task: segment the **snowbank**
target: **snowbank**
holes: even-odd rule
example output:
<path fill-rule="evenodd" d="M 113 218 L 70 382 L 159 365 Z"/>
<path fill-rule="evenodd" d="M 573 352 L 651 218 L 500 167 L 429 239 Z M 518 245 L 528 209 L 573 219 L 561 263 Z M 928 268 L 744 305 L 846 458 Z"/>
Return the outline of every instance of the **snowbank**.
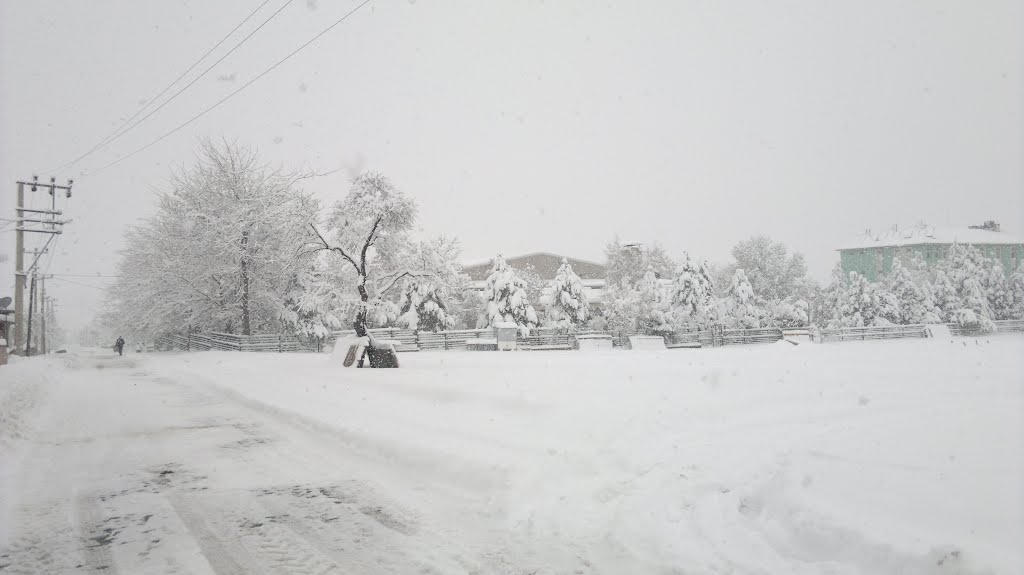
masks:
<path fill-rule="evenodd" d="M 463 544 L 521 572 L 552 573 L 893 573 L 1024 573 L 1019 543 L 1024 537 L 1023 339 L 996 338 L 967 346 L 916 340 L 794 346 L 788 343 L 691 351 L 514 354 L 426 353 L 403 356 L 402 370 L 337 370 L 326 356 L 218 353 L 146 357 L 155 370 L 174 371 L 310 426 L 331 431 L 338 448 L 363 454 L 368 462 L 352 472 L 441 522 Z"/>

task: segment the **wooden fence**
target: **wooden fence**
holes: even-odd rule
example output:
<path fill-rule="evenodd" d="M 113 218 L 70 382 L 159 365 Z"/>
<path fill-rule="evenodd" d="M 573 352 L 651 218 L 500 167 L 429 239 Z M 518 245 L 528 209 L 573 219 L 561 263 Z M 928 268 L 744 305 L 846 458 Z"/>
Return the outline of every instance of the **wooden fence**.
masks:
<path fill-rule="evenodd" d="M 820 342 L 881 339 L 918 338 L 929 337 L 928 326 L 923 324 L 912 324 L 908 325 L 898 325 L 863 327 L 855 327 L 828 329 L 818 329 L 811 332 L 812 340 Z M 1024 320 L 1000 320 L 994 322 L 997 333 L 1024 332 Z M 980 327 L 964 326 L 954 323 L 945 324 L 953 336 L 975 336 L 984 334 Z"/>
<path fill-rule="evenodd" d="M 167 334 L 157 339 L 156 346 L 161 349 L 246 351 L 257 352 L 319 352 L 323 345 L 351 335 L 354 331 L 340 331 L 321 341 L 284 334 L 275 334 L 246 336 L 216 332 L 201 334 Z M 784 338 L 783 330 L 775 328 L 741 329 L 722 329 L 717 327 L 709 330 L 684 330 L 663 334 L 668 348 L 693 347 L 712 347 L 776 342 Z M 467 340 L 493 337 L 492 329 L 453 330 L 438 332 L 424 332 L 395 328 L 369 329 L 374 338 L 399 341 L 398 351 L 441 350 L 465 350 Z M 638 334 L 623 331 L 573 330 L 562 328 L 535 328 L 526 335 L 519 334 L 517 342 L 521 349 L 534 350 L 573 349 L 577 347 L 576 336 L 595 334 L 611 336 L 614 348 L 630 349 L 629 336 Z M 820 342 L 928 337 L 927 325 L 916 324 L 869 327 L 797 330 L 802 334 L 809 333 L 812 341 Z M 1024 332 L 1024 320 L 995 321 L 997 332 Z M 980 335 L 980 330 L 946 323 L 954 337 Z"/>
<path fill-rule="evenodd" d="M 819 342 L 882 339 L 915 338 L 922 338 L 927 337 L 927 326 L 918 324 L 911 325 L 900 325 L 865 327 L 853 327 L 812 330 L 812 340 Z"/>

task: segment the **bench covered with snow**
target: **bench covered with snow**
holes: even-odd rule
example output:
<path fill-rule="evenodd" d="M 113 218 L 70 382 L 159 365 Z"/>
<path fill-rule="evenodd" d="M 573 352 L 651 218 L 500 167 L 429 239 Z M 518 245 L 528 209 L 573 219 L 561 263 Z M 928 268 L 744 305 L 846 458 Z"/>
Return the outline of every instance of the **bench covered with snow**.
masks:
<path fill-rule="evenodd" d="M 613 349 L 613 339 L 611 335 L 607 334 L 582 334 L 575 337 L 578 349 L 586 351 L 589 350 L 596 350 Z"/>
<path fill-rule="evenodd" d="M 465 340 L 465 343 L 467 350 L 476 351 L 497 351 L 498 347 L 498 343 L 497 338 L 474 338 Z"/>
<path fill-rule="evenodd" d="M 630 345 L 632 350 L 666 350 L 665 339 L 661 336 L 634 335 L 629 337 Z"/>

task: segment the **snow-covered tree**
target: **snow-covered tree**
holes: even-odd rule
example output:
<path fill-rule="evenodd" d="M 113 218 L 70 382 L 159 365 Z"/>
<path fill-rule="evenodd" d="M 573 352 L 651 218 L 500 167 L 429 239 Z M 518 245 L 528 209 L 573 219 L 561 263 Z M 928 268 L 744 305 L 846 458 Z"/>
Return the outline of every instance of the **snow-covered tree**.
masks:
<path fill-rule="evenodd" d="M 486 281 L 482 297 L 484 304 L 482 324 L 492 328 L 496 323 L 505 322 L 515 323 L 525 335 L 530 329 L 537 326 L 538 320 L 536 313 L 528 299 L 526 282 L 518 276 L 515 270 L 505 262 L 503 256 L 499 254 L 495 257 L 490 275 Z"/>
<path fill-rule="evenodd" d="M 639 282 L 635 291 L 637 316 L 636 317 L 636 330 L 643 333 L 663 333 L 675 331 L 674 322 L 671 307 L 671 301 L 665 289 L 663 289 L 652 265 Z"/>
<path fill-rule="evenodd" d="M 717 319 L 717 303 L 715 299 L 715 287 L 710 268 L 705 260 L 696 266 L 688 254 L 684 252 L 683 258 L 679 268 L 679 272 L 673 280 L 672 295 L 673 315 L 677 325 L 702 329 L 710 327 Z"/>
<path fill-rule="evenodd" d="M 550 304 L 547 310 L 548 321 L 554 326 L 563 327 L 577 327 L 584 323 L 589 317 L 589 303 L 581 280 L 573 271 L 571 265 L 564 258 L 550 286 Z"/>
<path fill-rule="evenodd" d="M 460 263 L 461 249 L 457 240 L 442 236 L 428 241 L 420 242 L 415 249 L 414 259 L 419 261 L 418 268 L 435 270 L 431 278 L 410 278 L 403 286 L 401 297 L 398 305 L 399 311 L 398 324 L 409 329 L 425 331 L 437 331 L 455 328 L 457 321 L 457 312 L 468 278 L 462 272 Z"/>
<path fill-rule="evenodd" d="M 657 245 L 648 246 L 636 244 L 625 245 L 616 238 L 606 245 L 605 252 L 607 262 L 606 285 L 618 287 L 624 285 L 635 287 L 642 279 L 648 269 L 653 269 L 658 278 L 672 278 L 676 267 L 675 263 L 665 252 L 661 246 Z"/>
<path fill-rule="evenodd" d="M 1014 300 L 1010 282 L 1000 261 L 994 258 L 986 258 L 982 282 L 992 315 L 992 320 L 1008 320 L 1014 318 Z"/>
<path fill-rule="evenodd" d="M 393 302 L 384 297 L 403 280 L 426 280 L 436 277 L 437 269 L 424 269 L 423 262 L 417 259 L 408 235 L 414 226 L 417 210 L 415 202 L 398 189 L 383 175 L 369 171 L 355 179 L 347 196 L 336 204 L 327 223 L 327 231 L 323 232 L 314 224 L 309 225 L 318 240 L 319 249 L 335 254 L 355 278 L 353 291 L 348 294 L 347 299 L 354 304 L 353 325 L 357 336 L 364 336 L 375 321 L 387 320 L 397 311 Z"/>
<path fill-rule="evenodd" d="M 887 279 L 887 290 L 897 299 L 899 307 L 898 323 L 905 324 L 940 323 L 940 311 L 936 307 L 930 293 L 926 291 L 914 281 L 911 270 L 903 266 L 900 258 L 894 258 L 891 272 Z"/>
<path fill-rule="evenodd" d="M 103 320 L 111 331 L 145 342 L 160 333 L 205 330 L 238 333 L 277 332 L 282 326 L 286 296 L 298 271 L 308 269 L 313 254 L 309 244 L 308 223 L 314 219 L 318 207 L 311 195 L 297 188 L 302 176 L 266 166 L 252 150 L 227 143 L 220 144 L 204 141 L 196 165 L 173 176 L 170 192 L 157 193 L 157 210 L 149 219 L 128 229 L 117 267 L 119 278 L 108 291 Z"/>
<path fill-rule="evenodd" d="M 865 277 L 855 272 L 850 272 L 845 292 L 840 302 L 837 319 L 840 327 L 857 327 L 890 325 L 898 322 L 900 314 L 899 302 L 895 296 L 887 291 L 881 284 L 869 282 Z"/>
<path fill-rule="evenodd" d="M 831 281 L 822 291 L 812 314 L 814 325 L 822 328 L 829 327 L 836 327 L 840 324 L 839 312 L 846 289 L 844 275 L 841 264 L 837 262 L 831 273 Z"/>
<path fill-rule="evenodd" d="M 732 252 L 735 262 L 727 272 L 742 268 L 756 296 L 768 302 L 778 302 L 794 296 L 800 299 L 806 298 L 806 294 L 797 293 L 800 281 L 808 274 L 803 254 L 797 253 L 789 253 L 787 247 L 780 242 L 773 242 L 769 237 L 761 235 L 737 243 Z"/>
<path fill-rule="evenodd" d="M 756 305 L 754 291 L 743 269 L 739 268 L 735 270 L 729 286 L 719 304 L 720 310 L 719 314 L 721 321 L 726 327 L 736 329 L 745 328 L 745 329 L 761 327 L 760 319 L 763 314 L 762 310 Z"/>
<path fill-rule="evenodd" d="M 1011 276 L 1009 283 L 1009 288 L 1012 295 L 1013 304 L 1011 310 L 1011 319 L 1024 319 L 1024 260 L 1021 263 Z"/>
<path fill-rule="evenodd" d="M 932 300 L 939 313 L 940 319 L 944 322 L 951 322 L 956 321 L 957 313 L 961 306 L 957 291 L 951 280 L 946 266 L 941 263 L 935 267 L 933 278 L 924 288 L 930 292 Z"/>
<path fill-rule="evenodd" d="M 985 259 L 982 253 L 973 247 L 954 243 L 950 248 L 948 258 L 941 264 L 939 272 L 944 270 L 954 291 L 956 308 L 947 319 L 964 326 L 975 327 L 984 331 L 992 331 L 995 327 L 992 321 L 992 311 L 985 290 Z"/>

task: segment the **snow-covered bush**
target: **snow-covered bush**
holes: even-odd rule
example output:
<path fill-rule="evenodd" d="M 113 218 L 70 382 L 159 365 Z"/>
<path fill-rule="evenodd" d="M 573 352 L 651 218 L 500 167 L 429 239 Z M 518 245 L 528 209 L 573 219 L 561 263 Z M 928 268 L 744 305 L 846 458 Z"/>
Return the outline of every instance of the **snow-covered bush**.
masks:
<path fill-rule="evenodd" d="M 584 323 L 589 317 L 589 303 L 581 280 L 573 271 L 567 260 L 563 260 L 550 287 L 550 295 L 551 301 L 547 311 L 548 320 L 551 325 L 561 327 L 577 327 Z"/>
<path fill-rule="evenodd" d="M 766 306 L 763 322 L 765 327 L 773 327 L 782 329 L 789 328 L 804 327 L 808 325 L 808 314 L 809 304 L 800 298 L 793 301 L 769 302 Z"/>
<path fill-rule="evenodd" d="M 528 333 L 530 328 L 537 327 L 538 319 L 535 311 L 528 299 L 527 291 L 528 287 L 527 283 L 517 275 L 515 270 L 505 262 L 504 258 L 500 254 L 495 257 L 490 275 L 486 281 L 482 297 L 484 303 L 483 324 L 490 328 L 501 322 L 511 322 L 517 324 L 523 333 Z"/>

